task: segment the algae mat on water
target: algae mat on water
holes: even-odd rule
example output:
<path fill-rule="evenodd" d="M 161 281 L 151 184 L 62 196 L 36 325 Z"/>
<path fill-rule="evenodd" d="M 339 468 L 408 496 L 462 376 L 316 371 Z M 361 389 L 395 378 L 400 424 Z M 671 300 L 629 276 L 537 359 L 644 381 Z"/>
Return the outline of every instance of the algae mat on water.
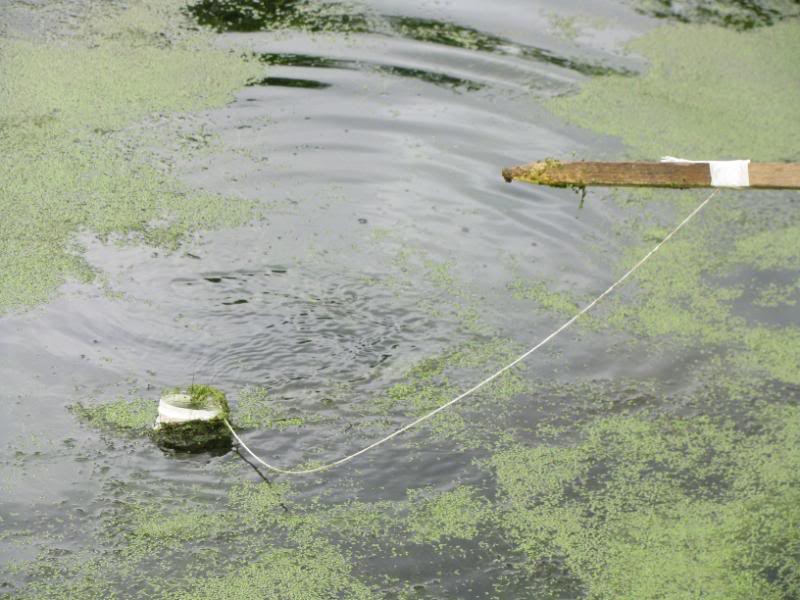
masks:
<path fill-rule="evenodd" d="M 759 434 L 746 435 L 731 423 L 716 423 L 703 416 L 685 421 L 670 417 L 651 420 L 626 417 L 604 418 L 586 427 L 584 442 L 568 447 L 518 447 L 499 453 L 493 458 L 503 501 L 503 525 L 531 560 L 529 566 L 534 571 L 548 564 L 562 564 L 579 580 L 588 597 L 616 599 L 697 598 L 728 600 L 797 598 L 800 593 L 800 443 L 800 412 L 795 408 L 768 409 L 758 419 Z"/>
<path fill-rule="evenodd" d="M 664 27 L 630 43 L 629 49 L 648 58 L 648 69 L 643 76 L 632 78 L 613 75 L 594 79 L 586 84 L 578 95 L 561 97 L 552 102 L 554 113 L 587 128 L 621 137 L 629 148 L 629 156 L 638 160 L 658 159 L 665 154 L 700 159 L 748 158 L 759 161 L 797 161 L 800 157 L 797 141 L 800 130 L 800 23 L 792 21 L 742 34 L 712 26 L 681 25 Z"/>
<path fill-rule="evenodd" d="M 59 539 L 18 569 L 26 576 L 18 597 L 59 598 L 157 597 L 162 598 L 411 598 L 449 595 L 428 582 L 428 590 L 395 563 L 461 555 L 470 541 L 485 553 L 471 565 L 488 566 L 484 578 L 497 577 L 494 597 L 685 598 L 796 598 L 800 592 L 798 423 L 794 327 L 776 328 L 736 315 L 732 303 L 747 290 L 717 279 L 742 272 L 798 271 L 797 216 L 773 203 L 767 215 L 727 196 L 662 254 L 661 261 L 637 277 L 640 295 L 613 306 L 607 324 L 630 329 L 646 342 L 671 335 L 687 345 L 730 353 L 723 369 L 743 365 L 765 377 L 733 399 L 728 392 L 739 380 L 731 377 L 704 402 L 696 389 L 685 399 L 691 418 L 676 417 L 671 399 L 645 381 L 636 382 L 631 405 L 620 408 L 625 394 L 596 385 L 557 386 L 557 392 L 531 391 L 518 372 L 488 391 L 481 422 L 481 447 L 496 453 L 475 465 L 489 483 L 461 485 L 446 478 L 439 489 L 408 490 L 406 499 L 368 503 L 317 497 L 301 486 L 241 483 L 246 467 L 234 461 L 207 468 L 220 478 L 218 497 L 197 499 L 191 485 L 167 484 L 150 470 L 129 481 L 104 480 L 102 518 L 87 526 L 93 515 L 65 521 L 58 532 L 62 539 L 86 540 L 74 551 L 60 552 Z M 33 190 L 53 192 L 58 204 L 42 203 L 31 219 L 62 209 L 59 218 L 70 218 L 62 189 L 91 203 L 73 224 L 32 231 L 54 235 L 45 246 L 31 238 L 27 251 L 67 262 L 56 270 L 42 269 L 40 287 L 7 286 L 20 297 L 7 305 L 46 298 L 64 276 L 82 270 L 81 260 L 63 250 L 75 232 L 87 227 L 100 234 L 130 233 L 162 239 L 195 226 L 178 201 L 198 202 L 146 161 L 129 163 L 125 125 L 156 110 L 186 110 L 225 101 L 252 68 L 244 60 L 212 50 L 189 34 L 176 45 L 195 43 L 238 73 L 201 102 L 178 93 L 119 96 L 110 114 L 77 100 L 68 116 L 50 115 L 51 104 L 17 105 L 14 122 L 3 120 L 2 141 L 22 156 L 45 156 L 58 185 L 37 179 Z M 744 54 L 781 36 L 792 47 L 796 23 L 748 34 L 683 26 L 655 32 L 635 43 L 657 66 L 642 78 L 603 78 L 589 82 L 583 92 L 554 104 L 565 118 L 581 121 L 581 102 L 595 102 L 599 117 L 585 123 L 625 138 L 636 157 L 660 151 L 652 145 L 660 126 L 681 111 L 706 111 L 688 96 L 667 98 L 658 77 L 694 73 L 701 97 L 709 81 L 746 91 L 749 79 L 728 84 L 718 61 L 684 64 L 681 51 L 721 52 L 733 47 Z M 384 406 L 419 413 L 449 397 L 450 373 L 457 367 L 486 371 L 516 350 L 512 341 L 480 346 L 490 357 L 468 348 L 425 360 L 387 391 Z M 697 199 L 689 193 L 622 195 L 646 224 L 634 229 L 649 248 L 675 216 L 658 212 L 665 200 L 682 212 Z M 153 403 L 116 403 L 85 415 L 106 429 L 144 430 L 153 419 Z M 554 417 L 537 419 L 543 426 L 500 433 L 511 399 L 521 393 L 534 397 L 536 408 L 553 409 Z M 686 128 L 670 152 L 700 153 L 720 146 L 728 132 L 698 117 L 704 129 Z M 520 280 L 511 292 L 552 312 L 569 314 L 572 300 Z M 2 63 L 20 78 L 38 45 L 15 41 L 7 45 L 17 56 Z M 128 50 L 127 41 L 159 29 L 127 23 L 101 43 Z M 437 422 L 424 443 L 463 438 L 459 413 L 450 413 L 448 428 Z M 771 131 L 776 139 L 793 132 L 792 107 L 781 104 Z M 123 210 L 141 189 L 147 219 L 137 220 L 133 214 L 102 202 L 115 199 Z M 150 220 L 164 208 L 176 215 L 175 230 L 150 229 Z M 642 137 L 611 127 L 620 114 L 638 121 Z M 757 112 L 758 94 L 735 96 L 744 115 Z M 752 77 L 787 76 L 778 58 Z M 783 383 L 782 394 L 768 396 L 762 388 L 773 379 Z M 751 154 L 772 151 L 760 137 L 751 139 Z M 15 162 L 14 177 L 23 184 L 34 174 Z M 81 152 L 75 168 L 60 168 L 66 153 Z M 272 421 L 272 413 L 246 413 L 253 424 Z M 586 404 L 559 415 L 555 409 L 577 398 Z M 84 60 L 94 60 L 90 49 L 69 41 Z M 22 276 L 37 275 L 33 259 Z M 179 53 L 175 58 L 192 65 L 193 58 Z M 337 479 L 325 491 L 341 492 Z M 642 250 L 633 247 L 623 263 Z M 699 377 L 689 368 L 686 379 Z"/>
<path fill-rule="evenodd" d="M 713 402 L 693 408 L 690 420 L 667 412 L 650 420 L 631 416 L 604 418 L 581 425 L 583 441 L 565 445 L 556 437 L 552 443 L 531 447 L 522 442 L 492 459 L 506 512 L 503 525 L 530 558 L 533 573 L 555 564 L 576 578 L 575 593 L 592 598 L 796 598 L 800 593 L 800 550 L 798 401 L 800 334 L 796 321 L 771 323 L 766 315 L 745 310 L 741 304 L 773 277 L 787 275 L 794 280 L 800 267 L 799 215 L 789 193 L 720 195 L 707 211 L 634 277 L 637 289 L 632 300 L 615 300 L 605 314 L 605 326 L 631 331 L 643 340 L 677 342 L 677 352 L 700 349 L 713 356 L 702 368 L 682 369 L 685 379 L 700 377 L 700 385 L 722 385 Z M 578 93 L 551 101 L 552 111 L 570 122 L 624 139 L 629 158 L 652 159 L 668 153 L 695 158 L 749 158 L 768 161 L 797 160 L 800 129 L 800 24 L 795 21 L 743 34 L 709 26 L 665 26 L 633 42 L 629 47 L 649 59 L 649 69 L 641 78 L 601 77 L 588 82 Z M 666 233 L 670 223 L 699 203 L 699 194 L 645 190 L 614 193 L 621 208 L 638 213 L 628 226 L 643 240 L 627 251 L 618 270 L 622 271 Z M 792 304 L 791 292 L 773 300 L 772 307 Z M 766 391 L 775 384 L 783 391 L 773 396 Z"/>
<path fill-rule="evenodd" d="M 630 43 L 630 50 L 643 54 L 650 63 L 645 74 L 635 79 L 610 75 L 591 80 L 576 94 L 552 100 L 550 109 L 567 120 L 596 131 L 621 137 L 627 146 L 626 155 L 634 159 L 653 159 L 668 154 L 697 158 L 747 158 L 764 161 L 798 160 L 800 153 L 796 141 L 800 135 L 800 23 L 791 20 L 778 25 L 742 33 L 711 26 L 666 26 Z M 800 382 L 796 367 L 800 360 L 800 331 L 795 323 L 774 324 L 736 312 L 735 305 L 775 276 L 796 272 L 800 263 L 800 216 L 791 201 L 791 193 L 741 192 L 720 194 L 702 217 L 667 246 L 633 277 L 640 289 L 636 303 L 616 303 L 607 323 L 652 338 L 677 338 L 688 344 L 714 345 L 729 356 L 731 363 L 795 385 Z M 644 218 L 638 217 L 631 230 L 644 241 L 629 248 L 622 265 L 634 263 L 677 217 L 699 202 L 698 194 L 644 190 L 619 192 L 617 196 L 623 203 L 646 207 Z M 673 205 L 676 210 L 665 219 L 658 206 Z M 791 292 L 783 300 L 792 303 Z"/>
<path fill-rule="evenodd" d="M 81 255 L 76 235 L 84 231 L 106 238 L 113 235 L 163 246 L 174 246 L 183 235 L 200 228 L 241 224 L 253 216 L 254 204 L 186 189 L 171 176 L 168 169 L 151 154 L 145 137 L 130 127 L 156 114 L 163 121 L 180 111 L 195 111 L 224 104 L 233 98 L 233 93 L 262 70 L 260 66 L 233 53 L 213 48 L 210 36 L 174 25 L 177 3 L 136 2 L 123 9 L 106 6 L 91 9 L 87 21 L 77 34 L 50 41 L 9 37 L 0 41 L 0 148 L 4 164 L 0 176 L 0 312 L 46 301 L 68 277 L 88 282 L 95 277 Z"/>

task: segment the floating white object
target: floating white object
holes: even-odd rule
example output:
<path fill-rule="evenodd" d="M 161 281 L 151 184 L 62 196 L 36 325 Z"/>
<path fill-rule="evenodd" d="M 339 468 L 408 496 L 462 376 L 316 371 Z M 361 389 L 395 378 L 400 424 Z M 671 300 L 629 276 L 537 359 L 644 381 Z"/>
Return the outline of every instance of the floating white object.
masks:
<path fill-rule="evenodd" d="M 221 417 L 222 413 L 221 409 L 210 410 L 190 408 L 191 398 L 188 394 L 168 394 L 160 398 L 155 428 L 158 429 L 161 424 L 179 424 L 200 421 L 209 421 Z"/>
<path fill-rule="evenodd" d="M 668 156 L 661 158 L 661 163 L 695 164 L 700 163 L 705 163 L 709 164 L 712 187 L 722 187 L 735 188 L 750 187 L 749 168 L 750 160 L 712 161 L 700 161 L 690 160 Z"/>

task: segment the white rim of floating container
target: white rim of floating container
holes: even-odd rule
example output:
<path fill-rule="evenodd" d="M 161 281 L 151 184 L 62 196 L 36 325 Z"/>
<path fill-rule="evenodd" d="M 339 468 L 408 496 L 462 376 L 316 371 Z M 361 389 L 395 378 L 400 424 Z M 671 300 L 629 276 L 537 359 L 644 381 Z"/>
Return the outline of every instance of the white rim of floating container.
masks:
<path fill-rule="evenodd" d="M 189 404 L 190 396 L 186 394 L 168 394 L 160 398 L 158 410 L 158 415 L 155 425 L 157 429 L 161 424 L 180 424 L 189 422 L 204 421 L 209 421 L 221 417 L 221 409 L 211 410 L 186 408 L 181 406 L 177 406 L 172 402 Z"/>

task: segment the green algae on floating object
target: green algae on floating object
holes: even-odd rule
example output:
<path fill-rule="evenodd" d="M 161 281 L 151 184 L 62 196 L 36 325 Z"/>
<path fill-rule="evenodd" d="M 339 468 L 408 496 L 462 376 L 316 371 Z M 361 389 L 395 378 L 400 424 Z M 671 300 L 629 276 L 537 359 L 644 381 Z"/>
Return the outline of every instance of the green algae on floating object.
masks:
<path fill-rule="evenodd" d="M 191 386 L 183 393 L 174 390 L 162 397 L 159 406 L 159 414 L 153 432 L 154 439 L 159 446 L 174 450 L 191 452 L 230 447 L 232 439 L 231 433 L 225 423 L 230 417 L 230 410 L 224 392 L 210 386 L 197 384 Z"/>
<path fill-rule="evenodd" d="M 192 385 L 184 392 L 178 389 L 167 391 L 162 399 L 162 405 L 165 399 L 180 411 L 186 409 L 204 416 L 208 419 L 185 422 L 165 420 L 160 406 L 148 399 L 118 400 L 95 406 L 78 404 L 71 408 L 80 418 L 101 429 L 151 438 L 161 447 L 183 451 L 200 451 L 208 449 L 230 448 L 231 436 L 222 419 L 230 419 L 230 410 L 224 393 L 216 388 L 204 385 Z"/>

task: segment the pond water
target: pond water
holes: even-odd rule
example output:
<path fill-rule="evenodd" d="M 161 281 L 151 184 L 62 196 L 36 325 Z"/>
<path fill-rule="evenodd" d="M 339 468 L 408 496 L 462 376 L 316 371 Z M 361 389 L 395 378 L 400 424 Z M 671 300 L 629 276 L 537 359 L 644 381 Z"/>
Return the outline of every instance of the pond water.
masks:
<path fill-rule="evenodd" d="M 800 224 L 796 192 L 727 192 L 642 276 L 519 368 L 427 424 L 338 469 L 296 480 L 256 470 L 237 451 L 188 454 L 161 451 L 147 436 L 161 389 L 206 382 L 227 392 L 234 422 L 251 448 L 282 468 L 328 461 L 361 448 L 470 387 L 544 337 L 605 288 L 708 194 L 704 192 L 589 190 L 583 207 L 575 191 L 503 183 L 502 167 L 544 158 L 647 158 L 663 133 L 673 144 L 662 153 L 747 152 L 754 160 L 798 160 L 781 135 L 796 140 L 798 73 L 788 69 L 761 133 L 727 146 L 723 124 L 666 136 L 677 102 L 647 88 L 647 65 L 671 66 L 670 39 L 690 53 L 680 77 L 694 83 L 686 114 L 705 123 L 700 106 L 716 101 L 687 63 L 742 40 L 743 54 L 778 56 L 763 72 L 741 75 L 742 89 L 776 84 L 767 77 L 800 56 L 796 23 L 798 3 L 685 3 L 378 0 L 340 3 L 203 0 L 192 4 L 133 2 L 99 8 L 83 3 L 0 2 L 7 81 L 16 104 L 0 114 L 0 142 L 18 157 L 1 177 L 3 200 L 4 291 L 0 295 L 0 598 L 520 598 L 791 597 L 800 589 L 797 493 Z M 749 116 L 762 104 L 742 92 L 737 110 Z M 728 73 L 703 59 L 720 90 Z M 653 115 L 638 115 L 636 105 L 650 99 Z"/>

